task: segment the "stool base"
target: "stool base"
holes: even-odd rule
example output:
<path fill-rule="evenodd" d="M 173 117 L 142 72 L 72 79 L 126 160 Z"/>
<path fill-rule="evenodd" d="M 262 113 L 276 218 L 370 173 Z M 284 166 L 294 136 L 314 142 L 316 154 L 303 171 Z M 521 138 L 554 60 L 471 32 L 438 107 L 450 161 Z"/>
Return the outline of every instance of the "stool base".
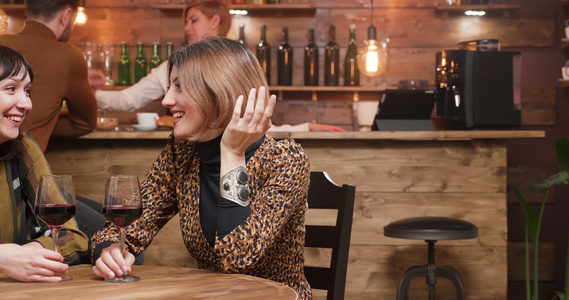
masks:
<path fill-rule="evenodd" d="M 448 266 L 439 267 L 433 264 L 430 264 L 425 266 L 414 266 L 408 269 L 400 282 L 397 293 L 397 300 L 409 300 L 409 286 L 411 279 L 418 277 L 426 277 L 427 283 L 429 286 L 429 300 L 435 300 L 435 286 L 437 282 L 437 277 L 443 277 L 449 279 L 453 284 L 456 291 L 457 300 L 465 300 L 464 291 L 464 283 L 461 275 L 455 268 Z"/>

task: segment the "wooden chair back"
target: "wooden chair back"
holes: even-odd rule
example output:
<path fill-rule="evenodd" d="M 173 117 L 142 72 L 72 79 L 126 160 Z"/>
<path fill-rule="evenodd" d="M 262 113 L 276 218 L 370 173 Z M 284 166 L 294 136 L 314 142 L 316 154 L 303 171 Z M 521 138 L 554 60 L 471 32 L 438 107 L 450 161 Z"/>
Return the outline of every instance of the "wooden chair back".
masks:
<path fill-rule="evenodd" d="M 343 299 L 345 290 L 347 268 L 352 224 L 355 193 L 355 186 L 347 185 L 338 186 L 331 180 L 326 172 L 311 172 L 308 200 L 309 210 L 314 209 L 337 209 L 337 217 L 335 226 L 310 225 L 306 225 L 306 232 L 305 247 L 324 248 L 332 249 L 330 267 L 305 266 L 304 270 L 306 278 L 313 289 L 318 289 L 327 290 L 327 299 Z"/>

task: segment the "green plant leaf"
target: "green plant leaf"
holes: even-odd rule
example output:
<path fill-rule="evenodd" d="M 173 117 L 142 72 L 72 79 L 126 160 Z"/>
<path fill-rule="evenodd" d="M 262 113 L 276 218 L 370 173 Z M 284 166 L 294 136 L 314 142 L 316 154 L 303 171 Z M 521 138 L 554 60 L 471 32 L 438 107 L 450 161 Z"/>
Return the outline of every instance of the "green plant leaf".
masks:
<path fill-rule="evenodd" d="M 532 242 L 536 242 L 535 239 L 537 235 L 538 221 L 538 217 L 530 207 L 528 203 L 521 193 L 517 189 L 516 187 L 512 186 L 515 195 L 524 213 L 526 220 L 526 227 L 528 232 L 528 236 Z"/>
<path fill-rule="evenodd" d="M 561 166 L 564 171 L 569 171 L 569 138 L 562 138 L 557 140 L 555 144 L 557 153 L 558 160 Z"/>
<path fill-rule="evenodd" d="M 531 192 L 535 192 L 548 189 L 549 188 L 555 185 L 568 184 L 569 184 L 569 170 L 565 170 L 553 175 L 547 179 L 529 188 L 530 193 Z"/>
<path fill-rule="evenodd" d="M 563 292 L 555 291 L 554 294 L 554 298 L 553 296 L 552 300 L 556 300 L 558 299 L 560 300 L 564 300 L 565 298 L 565 296 Z"/>

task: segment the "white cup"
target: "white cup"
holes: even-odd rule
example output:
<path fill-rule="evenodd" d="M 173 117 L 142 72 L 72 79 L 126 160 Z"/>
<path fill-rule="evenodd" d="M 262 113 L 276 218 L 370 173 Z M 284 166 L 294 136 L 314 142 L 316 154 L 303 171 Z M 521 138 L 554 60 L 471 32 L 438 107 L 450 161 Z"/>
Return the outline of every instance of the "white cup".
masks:
<path fill-rule="evenodd" d="M 569 66 L 566 66 L 562 67 L 562 78 L 565 79 L 569 79 Z"/>
<path fill-rule="evenodd" d="M 569 27 L 565 27 L 565 32 L 566 38 L 569 38 Z"/>
<path fill-rule="evenodd" d="M 137 113 L 137 120 L 139 125 L 146 126 L 156 126 L 156 121 L 158 118 L 158 113 Z"/>

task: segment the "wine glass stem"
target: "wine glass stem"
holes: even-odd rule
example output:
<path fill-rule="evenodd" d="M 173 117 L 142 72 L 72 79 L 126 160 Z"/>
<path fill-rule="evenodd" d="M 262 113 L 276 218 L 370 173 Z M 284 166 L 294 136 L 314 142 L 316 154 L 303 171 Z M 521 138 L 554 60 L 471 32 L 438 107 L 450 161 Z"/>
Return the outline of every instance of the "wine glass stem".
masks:
<path fill-rule="evenodd" d="M 124 228 L 123 227 L 119 227 L 120 237 L 120 241 L 121 253 L 125 258 L 127 252 L 125 244 L 125 239 L 126 233 Z M 123 272 L 123 276 L 130 274 L 127 272 Z"/>
<path fill-rule="evenodd" d="M 55 252 L 59 252 L 58 249 L 58 242 L 60 227 L 58 226 L 54 226 L 50 228 L 51 230 L 52 236 L 52 240 L 54 245 L 53 246 Z"/>

